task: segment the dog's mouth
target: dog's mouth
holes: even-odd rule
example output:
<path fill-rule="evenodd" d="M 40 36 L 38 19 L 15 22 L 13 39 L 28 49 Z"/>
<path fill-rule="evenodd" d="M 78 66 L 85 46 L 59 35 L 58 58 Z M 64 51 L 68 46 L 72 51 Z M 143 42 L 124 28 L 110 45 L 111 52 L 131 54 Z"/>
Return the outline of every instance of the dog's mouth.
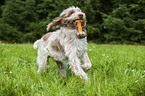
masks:
<path fill-rule="evenodd" d="M 83 25 L 85 21 L 84 19 L 75 19 L 77 20 L 73 20 L 74 25 L 75 24 L 79 22 L 81 22 Z"/>
<path fill-rule="evenodd" d="M 74 22 L 72 23 L 75 23 L 79 21 L 84 21 L 82 23 L 86 20 L 82 19 L 76 19 L 72 21 Z"/>
<path fill-rule="evenodd" d="M 78 16 L 74 18 L 73 22 L 76 22 L 78 20 L 83 20 L 84 22 L 85 19 L 83 15 L 82 14 L 78 15 Z"/>

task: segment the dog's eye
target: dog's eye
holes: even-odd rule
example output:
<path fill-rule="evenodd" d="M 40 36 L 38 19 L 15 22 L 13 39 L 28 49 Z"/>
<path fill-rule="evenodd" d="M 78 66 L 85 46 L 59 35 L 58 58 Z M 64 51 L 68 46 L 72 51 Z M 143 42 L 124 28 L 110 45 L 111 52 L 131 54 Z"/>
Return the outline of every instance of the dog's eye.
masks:
<path fill-rule="evenodd" d="M 72 10 L 70 11 L 69 11 L 67 16 L 69 17 L 70 16 L 76 11 Z"/>

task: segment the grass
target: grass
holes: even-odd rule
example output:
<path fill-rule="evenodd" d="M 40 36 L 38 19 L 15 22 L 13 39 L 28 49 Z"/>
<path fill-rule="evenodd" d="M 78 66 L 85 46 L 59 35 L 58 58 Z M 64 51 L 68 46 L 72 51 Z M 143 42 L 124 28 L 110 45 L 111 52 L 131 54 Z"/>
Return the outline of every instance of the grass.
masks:
<path fill-rule="evenodd" d="M 92 63 L 92 68 L 86 72 L 90 80 L 87 85 L 83 79 L 81 79 L 73 74 L 69 68 L 67 77 L 62 80 L 60 79 L 58 69 L 56 63 L 52 60 L 50 61 L 51 65 L 47 72 L 42 75 L 38 74 L 37 71 L 38 67 L 36 63 L 37 51 L 38 50 L 34 50 L 31 44 L 15 44 L 17 45 L 11 44 L 0 44 L 0 90 L 0 96 L 145 96 L 145 46 L 127 46 L 129 45 L 121 46 L 102 45 L 88 44 L 88 54 L 90 59 Z"/>

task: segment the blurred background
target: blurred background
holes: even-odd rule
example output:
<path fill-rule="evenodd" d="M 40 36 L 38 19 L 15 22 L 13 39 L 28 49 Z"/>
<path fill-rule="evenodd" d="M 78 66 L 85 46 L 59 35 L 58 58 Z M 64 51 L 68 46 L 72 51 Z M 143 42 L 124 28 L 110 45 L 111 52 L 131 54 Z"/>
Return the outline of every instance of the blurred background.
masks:
<path fill-rule="evenodd" d="M 36 40 L 41 38 L 43 35 L 47 33 L 46 29 L 46 25 L 51 22 L 54 18 L 58 17 L 61 12 L 65 9 L 71 6 L 78 6 L 82 11 L 86 13 L 87 19 L 87 24 L 88 40 L 91 42 L 102 44 L 102 43 L 109 44 L 145 44 L 145 0 L 0 0 L 0 41 L 2 42 L 13 43 L 32 43 Z M 52 31 L 54 30 L 49 30 Z"/>

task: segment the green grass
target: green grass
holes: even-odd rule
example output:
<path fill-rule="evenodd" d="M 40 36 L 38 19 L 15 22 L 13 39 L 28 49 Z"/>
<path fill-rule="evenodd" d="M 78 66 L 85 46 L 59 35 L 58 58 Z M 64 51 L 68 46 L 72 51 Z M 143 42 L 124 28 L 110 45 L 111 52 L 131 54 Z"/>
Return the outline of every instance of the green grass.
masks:
<path fill-rule="evenodd" d="M 128 45 L 123 46 L 119 45 L 119 46 L 100 45 L 90 44 L 88 46 L 88 54 L 90 59 L 92 63 L 92 68 L 86 72 L 90 80 L 87 85 L 83 79 L 81 79 L 71 72 L 71 70 L 68 70 L 68 74 L 66 78 L 60 80 L 58 69 L 56 63 L 52 60 L 50 61 L 51 65 L 47 72 L 42 75 L 38 74 L 37 71 L 38 67 L 36 63 L 37 51 L 38 50 L 34 50 L 32 44 L 8 44 L 4 45 L 0 44 L 0 96 L 145 96 L 145 46 L 126 46 Z M 18 85 L 16 88 L 16 84 Z"/>

